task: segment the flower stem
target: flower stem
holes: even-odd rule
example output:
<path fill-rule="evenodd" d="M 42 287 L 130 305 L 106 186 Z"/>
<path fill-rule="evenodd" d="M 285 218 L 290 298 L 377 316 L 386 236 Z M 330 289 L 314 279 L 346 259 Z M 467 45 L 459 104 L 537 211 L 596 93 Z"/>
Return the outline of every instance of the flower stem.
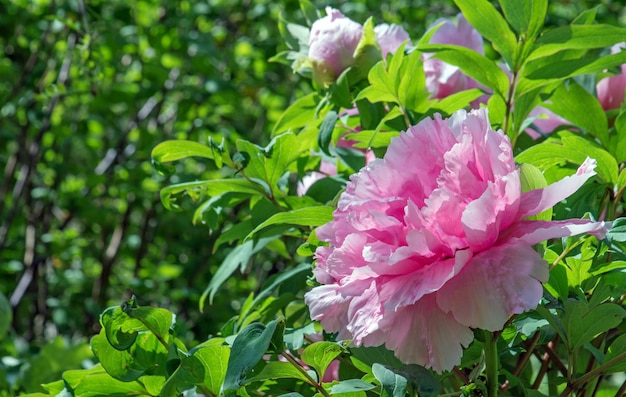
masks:
<path fill-rule="evenodd" d="M 484 347 L 487 382 L 487 393 L 488 397 L 497 397 L 498 391 L 498 374 L 499 360 L 497 348 L 497 340 L 491 332 L 483 330 L 485 338 Z"/>

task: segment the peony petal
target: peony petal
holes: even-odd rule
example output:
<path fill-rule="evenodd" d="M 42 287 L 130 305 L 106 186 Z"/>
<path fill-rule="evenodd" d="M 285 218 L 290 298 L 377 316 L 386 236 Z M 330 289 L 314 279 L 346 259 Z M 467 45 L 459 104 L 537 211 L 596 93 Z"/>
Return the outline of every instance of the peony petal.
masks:
<path fill-rule="evenodd" d="M 538 214 L 549 208 L 551 208 L 557 203 L 573 194 L 576 191 L 590 178 L 596 174 L 594 170 L 596 163 L 595 159 L 587 158 L 578 169 L 575 175 L 569 176 L 542 189 L 531 190 L 522 194 L 520 203 L 519 216 L 521 218 Z"/>
<path fill-rule="evenodd" d="M 543 291 L 541 283 L 548 280 L 548 265 L 531 246 L 521 241 L 512 241 L 503 245 L 491 248 L 477 255 L 464 267 L 462 271 L 444 285 L 436 294 L 439 307 L 445 312 L 450 312 L 459 323 L 472 328 L 480 328 L 492 331 L 500 330 L 510 315 L 535 308 L 541 299 Z"/>
<path fill-rule="evenodd" d="M 462 347 L 467 347 L 473 341 L 473 333 L 468 327 L 458 323 L 451 315 L 440 310 L 433 294 L 424 297 L 412 305 L 403 307 L 396 312 L 386 313 L 380 327 L 388 331 L 388 338 L 386 342 L 386 347 L 394 351 L 395 355 L 403 362 L 409 364 L 414 363 L 430 368 L 438 372 L 451 369 L 460 363 L 462 352 Z"/>
<path fill-rule="evenodd" d="M 340 295 L 340 287 L 335 284 L 316 286 L 304 295 L 304 300 L 309 309 L 311 319 L 320 321 L 325 330 L 329 332 L 338 332 L 343 336 L 339 339 L 352 339 L 351 335 L 346 333 L 345 326 L 348 321 L 348 309 L 350 302 L 350 297 Z"/>
<path fill-rule="evenodd" d="M 528 244 L 533 245 L 546 240 L 554 238 L 558 238 L 585 233 L 591 234 L 600 239 L 604 238 L 608 229 L 610 226 L 610 222 L 595 222 L 590 220 L 576 219 L 559 221 L 520 221 L 509 229 L 502 239 L 518 239 Z"/>
<path fill-rule="evenodd" d="M 521 188 L 520 183 L 519 173 L 516 169 L 510 175 L 490 183 L 482 196 L 468 204 L 462 216 L 462 222 L 469 247 L 475 252 L 479 252 L 493 245 L 498 238 L 500 231 L 506 229 L 517 220 L 517 215 Z"/>
<path fill-rule="evenodd" d="M 375 27 L 374 30 L 378 44 L 381 50 L 383 59 L 385 59 L 389 53 L 394 53 L 404 41 L 408 40 L 408 45 L 411 45 L 409 34 L 400 26 L 395 24 L 380 24 Z"/>
<path fill-rule="evenodd" d="M 472 253 L 468 250 L 458 251 L 455 257 L 446 260 L 438 261 L 422 267 L 410 274 L 403 275 L 402 277 L 394 277 L 380 283 L 380 299 L 384 304 L 386 310 L 396 311 L 401 307 L 414 304 L 423 297 L 438 290 L 461 270 L 472 259 Z"/>

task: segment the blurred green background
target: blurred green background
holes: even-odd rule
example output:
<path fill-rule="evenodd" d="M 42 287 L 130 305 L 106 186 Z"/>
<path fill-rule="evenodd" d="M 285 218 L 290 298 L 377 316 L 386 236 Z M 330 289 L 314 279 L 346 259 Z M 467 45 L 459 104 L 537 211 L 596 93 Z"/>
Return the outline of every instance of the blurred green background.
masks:
<path fill-rule="evenodd" d="M 211 213 L 206 224 L 191 225 L 194 202 L 184 202 L 182 212 L 165 211 L 159 199 L 159 189 L 169 184 L 218 176 L 220 172 L 207 162 L 188 160 L 177 163 L 177 172 L 169 178 L 158 174 L 151 165 L 150 152 L 155 145 L 167 139 L 185 139 L 205 143 L 210 136 L 232 148 L 234 140 L 242 138 L 265 145 L 273 124 L 292 100 L 313 90 L 308 81 L 293 74 L 287 66 L 266 61 L 284 47 L 276 26 L 280 14 L 288 21 L 305 24 L 297 1 L 248 0 L 162 1 L 5 0 L 0 3 L 0 333 L 0 397 L 41 390 L 39 384 L 58 379 L 63 370 L 89 364 L 88 338 L 97 332 L 99 312 L 135 294 L 142 304 L 162 306 L 176 313 L 181 336 L 191 344 L 204 340 L 237 313 L 243 299 L 269 274 L 279 271 L 282 265 L 272 258 L 257 259 L 244 274 L 230 280 L 203 314 L 198 310 L 199 298 L 229 248 L 225 245 L 213 253 L 213 244 L 222 225 L 237 222 L 236 210 Z M 376 23 L 399 23 L 416 39 L 435 19 L 457 14 L 452 1 L 405 0 L 390 2 L 364 0 L 314 2 L 321 10 L 326 4 L 340 9 L 353 20 L 363 22 L 372 15 Z M 599 1 L 551 1 L 549 25 L 564 24 Z M 626 12 L 621 1 L 603 1 L 597 13 L 600 21 L 625 26 Z"/>

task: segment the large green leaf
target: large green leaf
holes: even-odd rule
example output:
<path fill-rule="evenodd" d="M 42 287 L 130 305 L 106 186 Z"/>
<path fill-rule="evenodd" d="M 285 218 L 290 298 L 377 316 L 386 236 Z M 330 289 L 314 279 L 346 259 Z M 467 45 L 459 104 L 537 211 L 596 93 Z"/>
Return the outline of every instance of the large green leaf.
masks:
<path fill-rule="evenodd" d="M 426 52 L 435 52 L 435 57 L 458 67 L 466 74 L 480 83 L 490 88 L 501 97 L 505 98 L 509 87 L 509 79 L 505 72 L 492 60 L 481 54 L 468 48 L 454 45 L 434 44 L 420 46 L 420 50 Z"/>
<path fill-rule="evenodd" d="M 314 343 L 306 347 L 302 353 L 301 356 L 302 361 L 315 369 L 318 374 L 319 379 L 323 378 L 327 368 L 331 363 L 344 349 L 336 343 L 323 341 Z"/>
<path fill-rule="evenodd" d="M 267 364 L 258 374 L 250 378 L 246 379 L 246 383 L 250 383 L 267 380 L 274 379 L 291 378 L 300 380 L 310 384 L 313 384 L 310 377 L 306 376 L 302 371 L 297 368 L 290 362 L 272 361 Z"/>
<path fill-rule="evenodd" d="M 238 269 L 243 270 L 251 257 L 277 237 L 273 236 L 259 239 L 258 241 L 250 240 L 236 246 L 226 257 L 215 274 L 214 274 L 200 299 L 200 310 L 203 311 L 206 298 L 209 297 L 209 303 L 212 304 L 214 296 L 222 284 Z"/>
<path fill-rule="evenodd" d="M 609 368 L 605 369 L 605 373 L 613 373 L 622 372 L 626 371 L 626 334 L 622 334 L 613 341 L 609 347 L 603 361 L 603 365 L 604 364 L 610 363 Z"/>
<path fill-rule="evenodd" d="M 375 388 L 376 387 L 372 384 L 359 379 L 350 379 L 348 380 L 344 380 L 332 385 L 327 391 L 328 391 L 330 395 L 334 395 L 346 393 L 361 392 L 363 397 L 367 396 L 364 392 Z"/>
<path fill-rule="evenodd" d="M 157 145 L 152 151 L 152 160 L 155 167 L 158 170 L 166 174 L 174 171 L 173 167 L 163 164 L 189 157 L 201 157 L 214 160 L 220 158 L 222 154 L 217 145 L 208 146 L 197 142 L 184 140 L 172 140 L 165 141 Z"/>
<path fill-rule="evenodd" d="M 265 228 L 272 225 L 283 224 L 314 227 L 323 225 L 332 220 L 334 208 L 327 206 L 316 206 L 310 207 L 302 208 L 287 212 L 280 212 L 273 215 L 259 225 L 249 233 L 246 239 L 253 237 L 256 233 Z"/>
<path fill-rule="evenodd" d="M 180 364 L 167 380 L 160 395 L 177 395 L 198 385 L 200 390 L 206 389 L 215 395 L 218 395 L 225 378 L 228 363 L 230 354 L 230 349 L 226 346 L 219 344 L 209 342 L 194 349 L 187 353 L 179 351 L 180 360 Z"/>
<path fill-rule="evenodd" d="M 217 196 L 226 193 L 241 193 L 248 194 L 252 196 L 257 195 L 263 195 L 265 192 L 262 185 L 258 184 L 246 179 L 232 178 L 228 179 L 216 179 L 200 181 L 187 182 L 168 186 L 160 191 L 160 195 L 163 205 L 170 210 L 179 208 L 176 196 L 182 193 L 186 194 L 194 200 L 198 200 L 202 195 L 211 196 Z"/>
<path fill-rule="evenodd" d="M 553 93 L 549 102 L 544 103 L 543 106 L 551 110 L 565 119 L 583 130 L 588 132 L 599 138 L 606 145 L 608 142 L 608 121 L 606 115 L 599 102 L 595 97 L 574 81 L 567 84 L 560 85 Z"/>
<path fill-rule="evenodd" d="M 491 42 L 495 50 L 498 51 L 509 65 L 513 66 L 517 40 L 515 35 L 504 18 L 488 0 L 455 0 L 455 2 L 468 22 L 485 38 Z"/>
<path fill-rule="evenodd" d="M 278 188 L 278 183 L 281 178 L 288 170 L 288 166 L 298 159 L 301 153 L 310 149 L 303 146 L 298 138 L 294 133 L 289 132 L 274 137 L 268 146 L 263 148 L 245 140 L 237 140 L 237 147 L 240 153 L 245 159 L 244 169 L 243 171 L 248 178 L 255 180 L 259 180 L 267 183 L 273 197 L 283 196 L 285 194 L 283 190 Z"/>
<path fill-rule="evenodd" d="M 253 323 L 246 327 L 238 334 L 233 343 L 225 377 L 222 389 L 223 394 L 229 396 L 236 395 L 237 390 L 246 383 L 246 377 L 267 351 L 274 336 L 275 331 L 284 329 L 284 319 L 277 319 L 265 325 L 258 323 Z M 278 327 L 279 323 L 283 325 L 282 327 Z"/>
<path fill-rule="evenodd" d="M 531 41 L 538 35 L 544 23 L 548 6 L 548 0 L 535 0 L 531 1 L 519 0 L 499 0 L 499 3 L 507 20 L 519 36 Z"/>
<path fill-rule="evenodd" d="M 595 25 L 572 25 L 559 27 L 549 31 L 541 36 L 536 43 L 536 47 L 530 55 L 529 59 L 535 59 L 552 55 L 560 51 L 575 49 L 584 50 L 608 47 L 623 41 L 626 36 L 626 28 L 603 24 L 597 24 Z"/>
<path fill-rule="evenodd" d="M 64 372 L 63 377 L 65 382 L 71 390 L 73 396 L 105 397 L 106 396 L 134 396 L 147 394 L 147 391 L 140 382 L 124 382 L 113 378 L 99 365 L 97 365 L 88 370 L 72 370 Z"/>
<path fill-rule="evenodd" d="M 404 397 L 407 389 L 408 383 L 407 379 L 390 369 L 380 364 L 375 363 L 372 368 L 373 374 L 381 384 L 381 390 L 380 397 Z"/>
<path fill-rule="evenodd" d="M 0 291 L 0 340 L 1 342 L 11 326 L 12 316 L 12 310 L 10 305 L 4 294 Z"/>
<path fill-rule="evenodd" d="M 290 105 L 282 114 L 274 126 L 272 133 L 272 137 L 287 131 L 293 131 L 306 125 L 316 118 L 315 117 L 320 99 L 317 93 L 314 92 L 299 98 Z"/>
<path fill-rule="evenodd" d="M 594 307 L 590 307 L 587 303 L 583 302 L 565 301 L 564 306 L 565 311 L 562 320 L 568 340 L 568 345 L 571 350 L 578 349 L 598 335 L 611 329 L 619 325 L 624 317 L 626 317 L 626 311 L 618 305 L 613 303 L 604 303 Z"/>
<path fill-rule="evenodd" d="M 516 156 L 516 161 L 521 162 L 528 162 L 544 170 L 557 166 L 563 167 L 568 164 L 581 165 L 588 156 L 597 160 L 597 166 L 596 171 L 599 177 L 608 183 L 614 184 L 617 180 L 618 174 L 618 167 L 614 158 L 606 151 L 598 147 L 588 140 L 582 137 L 566 133 L 559 133 L 562 136 L 561 141 L 552 138 L 540 144 L 533 146 Z"/>

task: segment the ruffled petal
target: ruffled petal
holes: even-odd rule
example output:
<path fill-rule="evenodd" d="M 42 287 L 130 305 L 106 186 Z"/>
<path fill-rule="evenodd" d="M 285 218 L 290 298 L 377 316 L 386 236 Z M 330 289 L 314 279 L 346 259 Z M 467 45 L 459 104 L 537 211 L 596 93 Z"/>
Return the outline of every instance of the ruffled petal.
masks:
<path fill-rule="evenodd" d="M 446 313 L 437 306 L 435 297 L 431 294 L 424 297 L 413 305 L 402 307 L 397 311 L 386 314 L 379 327 L 388 331 L 388 338 L 386 342 L 386 347 L 394 351 L 395 355 L 404 363 L 421 365 L 439 372 L 450 369 L 459 364 L 462 356 L 462 348 L 469 346 L 473 339 L 473 333 L 470 328 L 457 322 L 450 313 Z"/>
<path fill-rule="evenodd" d="M 472 254 L 470 250 L 457 251 L 456 257 L 441 261 L 436 262 L 421 268 L 410 274 L 406 274 L 401 277 L 394 277 L 380 283 L 380 299 L 384 304 L 386 310 L 394 311 L 401 307 L 413 304 L 425 296 L 440 289 L 444 284 L 458 273 L 470 261 Z"/>
<path fill-rule="evenodd" d="M 465 266 L 461 272 L 447 282 L 436 294 L 439 307 L 445 312 L 450 312 L 459 323 L 472 328 L 480 328 L 492 331 L 500 330 L 510 315 L 535 308 L 541 299 L 543 291 L 541 283 L 548 280 L 548 265 L 531 246 L 521 241 L 513 241 L 503 245 L 492 248 L 477 255 Z"/>
<path fill-rule="evenodd" d="M 520 183 L 519 173 L 517 170 L 501 179 L 489 183 L 482 196 L 468 204 L 461 218 L 467 241 L 471 250 L 475 252 L 479 252 L 493 245 L 498 238 L 500 231 L 506 229 L 517 220 L 517 215 L 521 188 Z"/>
<path fill-rule="evenodd" d="M 576 191 L 590 178 L 596 174 L 594 170 L 596 166 L 596 161 L 588 157 L 578 169 L 575 175 L 569 176 L 542 189 L 531 190 L 522 194 L 521 198 L 519 218 L 522 218 L 538 214 L 549 208 L 551 208 L 556 204 L 571 195 Z"/>
<path fill-rule="evenodd" d="M 595 222 L 590 220 L 578 219 L 569 219 L 571 220 L 553 221 L 520 221 L 509 229 L 503 239 L 518 239 L 528 244 L 533 245 L 546 240 L 554 238 L 558 238 L 585 233 L 591 234 L 600 239 L 604 238 L 611 224 L 610 222 Z"/>

